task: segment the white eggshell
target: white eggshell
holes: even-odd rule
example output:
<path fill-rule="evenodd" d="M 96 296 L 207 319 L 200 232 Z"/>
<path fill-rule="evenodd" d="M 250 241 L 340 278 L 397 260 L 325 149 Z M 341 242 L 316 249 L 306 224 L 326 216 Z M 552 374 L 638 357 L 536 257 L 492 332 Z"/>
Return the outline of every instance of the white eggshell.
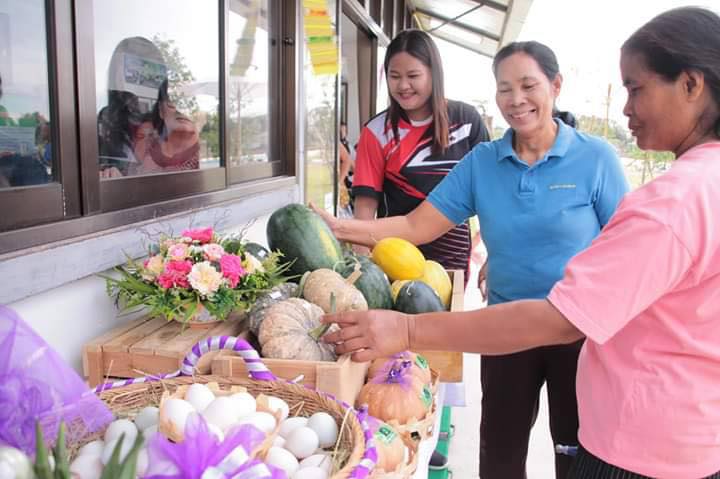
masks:
<path fill-rule="evenodd" d="M 134 423 L 127 419 L 120 419 L 112 422 L 108 427 L 105 433 L 104 438 L 106 443 L 118 438 L 124 433 L 125 435 L 125 442 L 128 442 L 132 444 L 137 436 L 138 430 Z"/>
<path fill-rule="evenodd" d="M 48 463 L 50 471 L 53 471 L 54 473 L 55 467 L 55 460 L 54 456 L 50 455 L 48 457 Z"/>
<path fill-rule="evenodd" d="M 146 444 L 150 442 L 151 439 L 152 441 L 153 436 L 158 433 L 158 425 L 154 425 L 142 430 L 142 433 Z"/>
<path fill-rule="evenodd" d="M 216 398 L 210 403 L 206 407 L 202 414 L 208 423 L 213 424 L 223 431 L 225 431 L 235 424 L 239 418 L 234 407 L 234 402 L 228 397 L 222 396 Z"/>
<path fill-rule="evenodd" d="M 318 467 L 324 470 L 329 474 L 332 470 L 333 463 L 331 455 L 321 453 L 319 454 L 316 453 L 300 461 L 300 468 L 311 467 Z"/>
<path fill-rule="evenodd" d="M 185 400 L 192 404 L 196 411 L 201 412 L 215 399 L 214 393 L 204 384 L 195 383 L 189 387 L 185 395 Z"/>
<path fill-rule="evenodd" d="M 135 418 L 134 422 L 137 428 L 142 431 L 154 425 L 157 425 L 159 420 L 159 408 L 152 406 L 148 406 L 141 410 Z"/>
<path fill-rule="evenodd" d="M 188 402 L 184 400 L 176 398 L 171 398 L 164 401 L 161 405 L 160 416 L 165 418 L 176 428 L 178 432 L 184 432 L 186 423 L 189 415 L 195 411 L 194 407 Z"/>
<path fill-rule="evenodd" d="M 101 456 L 104 449 L 104 444 L 105 444 L 103 440 L 95 440 L 83 446 L 78 452 L 78 456 L 86 455 L 97 456 L 98 458 Z"/>
<path fill-rule="evenodd" d="M 150 477 L 155 475 L 164 476 L 175 476 L 180 474 L 180 472 L 177 468 L 174 463 L 164 460 L 156 461 L 149 462 L 148 467 L 145 473 L 145 477 Z"/>
<path fill-rule="evenodd" d="M 325 470 L 319 467 L 315 466 L 311 466 L 298 469 L 291 477 L 291 479 L 327 479 L 328 475 Z"/>
<path fill-rule="evenodd" d="M 256 401 L 254 397 L 250 394 L 246 392 L 237 393 L 228 397 L 234 402 L 236 411 L 238 417 L 243 417 L 252 413 L 256 411 L 257 407 Z"/>
<path fill-rule="evenodd" d="M 285 401 L 280 398 L 273 396 L 267 396 L 267 405 L 269 409 L 273 412 L 279 411 L 281 416 L 281 421 L 287 418 L 289 414 L 289 406 Z"/>
<path fill-rule="evenodd" d="M 143 477 L 148 469 L 149 461 L 149 457 L 147 449 L 143 448 L 138 453 L 136 465 L 136 473 L 137 477 Z"/>
<path fill-rule="evenodd" d="M 69 465 L 69 470 L 74 478 L 81 479 L 99 479 L 102 474 L 103 466 L 99 456 L 91 455 L 80 455 Z"/>
<path fill-rule="evenodd" d="M 285 449 L 277 447 L 271 447 L 268 452 L 265 459 L 266 463 L 282 469 L 286 474 L 289 477 L 298 469 L 299 465 L 298 461 L 290 452 Z"/>
<path fill-rule="evenodd" d="M 285 448 L 299 459 L 303 459 L 312 455 L 318 447 L 319 443 L 318 435 L 313 430 L 308 427 L 299 427 L 290 433 L 286 440 Z"/>
<path fill-rule="evenodd" d="M 258 411 L 241 418 L 236 424 L 238 425 L 245 424 L 250 424 L 267 434 L 273 431 L 277 425 L 275 417 L 271 414 L 266 412 Z"/>
<path fill-rule="evenodd" d="M 211 423 L 208 423 L 207 426 L 208 426 L 208 430 L 214 435 L 215 435 L 219 442 L 223 441 L 225 436 L 223 432 L 220 428 L 215 425 Z"/>
<path fill-rule="evenodd" d="M 279 435 L 283 437 L 283 438 L 287 438 L 290 433 L 294 430 L 300 427 L 306 426 L 308 422 L 308 418 L 304 417 L 293 417 L 285 419 L 280 425 L 279 430 Z"/>
<path fill-rule="evenodd" d="M 338 435 L 338 426 L 334 418 L 329 414 L 325 412 L 319 412 L 312 415 L 309 419 L 307 425 L 310 428 L 315 431 L 319 438 L 320 443 L 320 447 L 330 447 L 335 445 Z"/>
<path fill-rule="evenodd" d="M 108 463 L 112 455 L 114 449 L 120 439 L 119 437 L 106 442 L 101 456 L 100 458 L 103 465 Z M 125 458 L 131 449 L 134 441 L 129 441 L 125 438 L 120 449 L 119 460 L 121 463 Z"/>
<path fill-rule="evenodd" d="M 271 445 L 278 447 L 284 447 L 286 441 L 285 438 L 279 435 L 273 439 L 273 444 Z"/>

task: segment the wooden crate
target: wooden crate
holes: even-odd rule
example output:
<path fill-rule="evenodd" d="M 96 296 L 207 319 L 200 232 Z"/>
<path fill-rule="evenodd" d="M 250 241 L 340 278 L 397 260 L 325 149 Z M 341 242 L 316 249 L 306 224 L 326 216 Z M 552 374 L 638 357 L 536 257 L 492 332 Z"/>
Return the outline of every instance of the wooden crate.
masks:
<path fill-rule="evenodd" d="M 463 352 L 435 351 L 417 351 L 427 359 L 431 368 L 439 372 L 441 382 L 463 382 Z M 464 311 L 464 271 L 460 270 L 453 270 L 452 275 L 453 285 L 450 310 L 455 312 Z"/>
<path fill-rule="evenodd" d="M 179 369 L 183 359 L 195 343 L 210 336 L 221 335 L 237 335 L 242 333 L 241 317 L 233 318 L 210 327 L 200 328 L 188 327 L 174 321 L 169 322 L 165 319 L 144 317 L 127 323 L 85 344 L 83 348 L 83 367 L 90 386 L 96 386 L 108 378 L 131 378 L 151 374 L 168 373 Z M 217 353 L 209 353 L 200 360 L 198 368 L 199 374 L 209 374 L 212 358 Z"/>
<path fill-rule="evenodd" d="M 263 362 L 275 376 L 287 380 L 295 380 L 302 376 L 300 383 L 318 390 L 332 394 L 337 398 L 352 405 L 360 390 L 365 382 L 369 363 L 359 363 L 352 361 L 349 355 L 342 355 L 336 362 L 326 361 L 306 361 L 263 358 Z M 247 377 L 248 371 L 242 359 L 224 351 L 211 362 L 212 374 L 227 377 Z"/>

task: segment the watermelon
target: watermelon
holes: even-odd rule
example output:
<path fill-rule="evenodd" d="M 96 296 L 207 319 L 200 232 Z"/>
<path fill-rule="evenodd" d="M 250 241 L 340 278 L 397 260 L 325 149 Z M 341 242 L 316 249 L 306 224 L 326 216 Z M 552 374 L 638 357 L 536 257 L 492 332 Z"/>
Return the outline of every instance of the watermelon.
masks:
<path fill-rule="evenodd" d="M 283 262 L 293 262 L 288 274 L 300 277 L 306 272 L 322 268 L 331 269 L 342 260 L 342 251 L 339 243 L 323 219 L 309 208 L 301 204 L 290 204 L 275 211 L 269 218 L 266 230 L 268 245 L 272 251 L 279 251 L 284 255 Z"/>
<path fill-rule="evenodd" d="M 244 251 L 258 259 L 260 262 L 265 261 L 268 257 L 270 253 L 267 248 L 257 243 L 252 242 L 248 242 L 243 245 Z"/>
<path fill-rule="evenodd" d="M 401 287 L 394 304 L 394 309 L 398 311 L 410 314 L 419 314 L 423 313 L 445 311 L 444 306 L 438 294 L 434 291 L 432 287 L 421 281 L 417 280 L 413 280 L 407 282 Z"/>
<path fill-rule="evenodd" d="M 393 303 L 389 281 L 386 275 L 379 266 L 374 263 L 369 257 L 362 255 L 357 255 L 350 253 L 345 256 L 342 264 L 337 270 L 346 280 L 355 270 L 356 265 L 359 264 L 362 273 L 353 284 L 358 289 L 359 289 L 367 301 L 369 309 L 392 309 Z"/>

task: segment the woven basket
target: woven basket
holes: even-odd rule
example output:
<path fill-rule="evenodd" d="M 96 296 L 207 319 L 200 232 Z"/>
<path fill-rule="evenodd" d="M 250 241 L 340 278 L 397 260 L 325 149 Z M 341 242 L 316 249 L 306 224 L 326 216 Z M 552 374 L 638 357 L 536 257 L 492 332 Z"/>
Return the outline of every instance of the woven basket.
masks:
<path fill-rule="evenodd" d="M 98 386 L 95 392 L 117 416 L 131 418 L 145 406 L 159 406 L 163 394 L 173 394 L 178 388 L 196 383 L 216 383 L 221 390 L 229 390 L 240 386 L 256 397 L 260 394 L 282 398 L 289 406 L 291 416 L 310 416 L 317 412 L 326 412 L 334 418 L 339 426 L 339 438 L 333 453 L 335 468 L 330 479 L 366 478 L 374 466 L 376 454 L 373 447 L 366 448 L 366 442 L 371 435 L 363 416 L 346 403 L 337 400 L 329 395 L 300 385 L 275 378 L 264 365 L 255 351 L 242 339 L 222 336 L 209 338 L 195 345 L 184 361 L 180 371 L 158 377 L 137 378 Z M 246 379 L 215 376 L 181 376 L 192 372 L 193 367 L 205 352 L 228 348 L 241 355 L 246 361 L 252 377 L 261 379 Z M 252 452 L 257 457 L 263 458 L 270 446 L 270 441 L 265 441 L 260 449 Z M 77 447 L 99 437 L 99 433 L 83 440 Z"/>
<path fill-rule="evenodd" d="M 410 479 L 417 469 L 418 463 L 418 456 L 419 442 L 406 435 L 402 435 L 400 436 L 408 451 L 408 456 L 407 461 L 397 466 L 395 470 L 387 472 L 381 469 L 373 469 L 370 476 L 371 479 Z"/>

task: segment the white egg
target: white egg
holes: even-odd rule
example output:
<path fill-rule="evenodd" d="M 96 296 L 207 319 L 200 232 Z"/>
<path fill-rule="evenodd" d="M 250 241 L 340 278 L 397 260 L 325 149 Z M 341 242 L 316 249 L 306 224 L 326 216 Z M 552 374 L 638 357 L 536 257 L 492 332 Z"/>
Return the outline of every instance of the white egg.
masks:
<path fill-rule="evenodd" d="M 280 398 L 273 396 L 267 396 L 267 405 L 271 412 L 276 412 L 276 411 L 280 412 L 280 420 L 283 420 L 287 418 L 289 414 L 289 406 L 285 401 Z"/>
<path fill-rule="evenodd" d="M 290 433 L 286 440 L 285 448 L 292 453 L 299 459 L 303 459 L 312 455 L 318 447 L 319 443 L 318 435 L 313 430 L 308 427 L 299 427 Z"/>
<path fill-rule="evenodd" d="M 133 443 L 138 433 L 138 429 L 133 422 L 127 419 L 120 419 L 112 422 L 108 427 L 104 435 L 104 439 L 106 443 L 118 438 L 124 433 L 126 438 L 126 442 Z"/>
<path fill-rule="evenodd" d="M 285 449 L 277 447 L 271 447 L 268 452 L 265 459 L 266 463 L 282 469 L 289 478 L 299 467 L 299 464 L 296 458 L 290 452 Z"/>
<path fill-rule="evenodd" d="M 238 417 L 243 417 L 256 411 L 257 407 L 256 401 L 254 397 L 250 394 L 246 392 L 241 392 L 229 396 L 234 403 Z"/>
<path fill-rule="evenodd" d="M 174 463 L 164 460 L 154 461 L 149 462 L 148 467 L 145 473 L 145 477 L 151 477 L 156 475 L 161 476 L 175 476 L 180 474 L 180 472 L 177 468 Z"/>
<path fill-rule="evenodd" d="M 189 387 L 185 395 L 185 400 L 192 404 L 195 409 L 199 412 L 204 411 L 207 406 L 215 399 L 215 394 L 204 384 L 195 383 Z"/>
<path fill-rule="evenodd" d="M 95 440 L 83 446 L 78 452 L 78 456 L 87 455 L 91 455 L 99 457 L 101 456 L 104 449 L 104 444 L 105 444 L 103 440 Z"/>
<path fill-rule="evenodd" d="M 108 463 L 116 446 L 120 439 L 121 438 L 116 438 L 106 442 L 100 459 L 103 465 Z M 125 458 L 131 449 L 134 441 L 123 440 L 121 448 L 120 447 L 119 461 L 122 462 Z"/>
<path fill-rule="evenodd" d="M 271 445 L 278 447 L 284 447 L 286 441 L 285 438 L 279 435 L 277 435 L 273 440 L 273 444 Z"/>
<path fill-rule="evenodd" d="M 138 429 L 142 431 L 154 425 L 158 425 L 159 415 L 159 408 L 152 406 L 148 406 L 141 410 L 135 418 L 134 422 Z"/>
<path fill-rule="evenodd" d="M 291 479 L 328 479 L 328 473 L 323 469 L 319 467 L 315 466 L 310 466 L 298 469 L 291 477 Z"/>
<path fill-rule="evenodd" d="M 143 448 L 138 453 L 136 465 L 136 473 L 137 477 L 143 477 L 147 470 L 149 463 L 149 457 L 147 449 Z"/>
<path fill-rule="evenodd" d="M 335 445 L 338 437 L 338 426 L 334 418 L 329 414 L 325 412 L 319 412 L 312 415 L 309 419 L 307 425 L 310 428 L 315 431 L 319 438 L 320 443 L 320 447 L 330 447 Z"/>
<path fill-rule="evenodd" d="M 142 433 L 146 444 L 149 443 L 152 439 L 154 435 L 158 433 L 158 425 L 154 425 L 142 430 Z"/>
<path fill-rule="evenodd" d="M 183 433 L 189 414 L 195 412 L 194 407 L 188 402 L 184 400 L 175 398 L 166 399 L 161 405 L 160 416 L 169 422 L 176 428 L 178 432 Z"/>
<path fill-rule="evenodd" d="M 91 455 L 80 455 L 69 465 L 69 470 L 74 478 L 81 479 L 98 479 L 102 476 L 103 465 L 99 456 Z"/>
<path fill-rule="evenodd" d="M 271 433 L 277 425 L 275 417 L 271 414 L 266 412 L 259 411 L 250 414 L 242 418 L 236 423 L 237 425 L 246 424 L 250 424 L 267 434 Z"/>
<path fill-rule="evenodd" d="M 333 464 L 332 457 L 328 454 L 320 453 L 316 453 L 300 461 L 300 468 L 311 467 L 318 467 L 324 470 L 329 474 L 332 470 Z"/>
<path fill-rule="evenodd" d="M 208 423 L 213 424 L 223 431 L 225 431 L 235 424 L 239 418 L 234 407 L 234 402 L 228 397 L 223 396 L 215 398 L 211 403 L 209 403 L 202 413 L 202 415 Z"/>
<path fill-rule="evenodd" d="M 279 430 L 279 435 L 283 437 L 283 438 L 287 438 L 290 433 L 299 427 L 307 426 L 308 422 L 308 418 L 304 417 L 293 417 L 285 419 L 280 425 Z"/>
<path fill-rule="evenodd" d="M 48 463 L 50 471 L 53 471 L 54 473 L 55 467 L 55 460 L 54 456 L 50 455 L 48 457 Z"/>

